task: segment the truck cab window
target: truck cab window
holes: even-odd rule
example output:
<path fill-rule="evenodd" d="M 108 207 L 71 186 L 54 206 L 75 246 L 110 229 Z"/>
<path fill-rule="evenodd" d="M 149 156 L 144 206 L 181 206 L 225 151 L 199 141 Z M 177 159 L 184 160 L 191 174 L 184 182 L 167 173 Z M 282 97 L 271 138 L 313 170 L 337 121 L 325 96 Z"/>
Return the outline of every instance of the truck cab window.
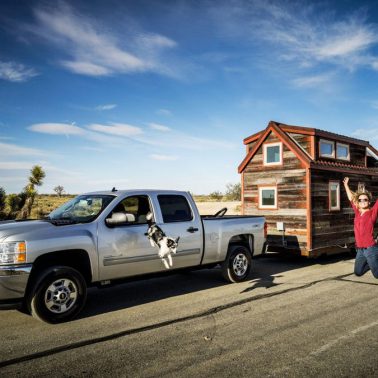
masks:
<path fill-rule="evenodd" d="M 162 214 L 164 223 L 176 222 L 180 222 L 191 221 L 193 217 L 191 209 L 185 197 L 180 195 L 159 195 L 158 199 Z"/>
<path fill-rule="evenodd" d="M 143 196 L 132 196 L 126 198 L 121 202 L 113 209 L 112 213 L 117 212 L 123 212 L 134 215 L 135 221 L 131 224 L 147 224 L 146 216 L 148 212 L 152 211 L 151 209 L 150 202 L 147 196 L 141 195 Z"/>

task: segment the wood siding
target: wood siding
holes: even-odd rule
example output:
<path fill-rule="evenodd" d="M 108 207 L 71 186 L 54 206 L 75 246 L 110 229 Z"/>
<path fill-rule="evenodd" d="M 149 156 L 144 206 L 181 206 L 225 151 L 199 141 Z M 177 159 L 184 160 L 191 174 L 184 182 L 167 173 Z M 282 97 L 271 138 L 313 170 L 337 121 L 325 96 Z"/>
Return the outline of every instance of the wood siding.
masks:
<path fill-rule="evenodd" d="M 350 161 L 357 165 L 366 166 L 366 147 L 362 146 L 354 145 L 355 144 L 350 144 L 350 153 L 351 159 Z"/>
<path fill-rule="evenodd" d="M 247 147 L 246 149 L 247 151 L 247 155 L 249 152 L 250 151 L 251 151 L 256 144 L 257 143 L 255 140 L 254 142 L 248 143 L 246 147 Z"/>
<path fill-rule="evenodd" d="M 307 242 L 307 208 L 306 185 L 306 170 L 293 152 L 283 143 L 283 164 L 276 166 L 263 166 L 263 144 L 270 143 L 280 142 L 280 140 L 275 134 L 271 133 L 248 164 L 243 172 L 243 213 L 247 215 L 261 215 L 265 216 L 268 226 L 268 245 L 281 247 L 285 246 L 292 249 L 298 250 L 306 248 Z M 273 185 L 277 187 L 277 209 L 259 209 L 258 200 L 258 186 Z M 277 222 L 283 222 L 285 226 L 285 232 L 277 231 Z"/>
<path fill-rule="evenodd" d="M 311 146 L 311 144 L 312 136 L 300 134 L 290 133 L 288 133 L 292 139 L 294 139 L 302 149 L 306 151 L 310 156 L 312 155 Z"/>

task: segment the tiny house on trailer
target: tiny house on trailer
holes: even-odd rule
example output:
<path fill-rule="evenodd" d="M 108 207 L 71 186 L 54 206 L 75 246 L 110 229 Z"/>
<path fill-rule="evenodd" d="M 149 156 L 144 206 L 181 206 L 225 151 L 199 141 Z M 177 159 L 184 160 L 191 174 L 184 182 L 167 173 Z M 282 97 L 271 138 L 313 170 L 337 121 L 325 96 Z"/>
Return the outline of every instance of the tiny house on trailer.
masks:
<path fill-rule="evenodd" d="M 286 250 L 310 257 L 344 251 L 354 247 L 353 219 L 354 215 L 343 186 L 342 181 L 345 176 L 350 177 L 350 186 L 352 190 L 365 189 L 372 193 L 374 202 L 378 195 L 378 151 L 366 141 L 312 128 L 287 125 L 271 121 L 265 129 L 244 139 L 246 147 L 246 156 L 237 169 L 241 173 L 242 193 L 242 213 L 246 215 L 265 215 L 268 226 L 268 248 L 273 251 Z"/>

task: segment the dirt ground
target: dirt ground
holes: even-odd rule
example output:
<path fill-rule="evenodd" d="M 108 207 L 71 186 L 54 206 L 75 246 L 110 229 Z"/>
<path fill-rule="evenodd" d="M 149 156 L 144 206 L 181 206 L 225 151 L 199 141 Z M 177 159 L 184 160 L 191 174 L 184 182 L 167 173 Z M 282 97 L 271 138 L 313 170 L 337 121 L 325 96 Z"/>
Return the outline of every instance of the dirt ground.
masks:
<path fill-rule="evenodd" d="M 221 201 L 223 202 L 196 202 L 196 204 L 198 208 L 201 215 L 210 215 L 214 214 L 218 211 L 225 207 L 228 209 L 226 215 L 240 215 L 240 210 L 241 202 L 239 201 L 229 201 L 225 202 Z"/>

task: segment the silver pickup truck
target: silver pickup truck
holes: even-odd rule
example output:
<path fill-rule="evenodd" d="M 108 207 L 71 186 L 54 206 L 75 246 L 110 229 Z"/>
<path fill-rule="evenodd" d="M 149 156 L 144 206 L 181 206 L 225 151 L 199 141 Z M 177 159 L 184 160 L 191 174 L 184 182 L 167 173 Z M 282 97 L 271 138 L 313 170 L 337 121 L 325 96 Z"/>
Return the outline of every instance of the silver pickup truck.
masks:
<path fill-rule="evenodd" d="M 154 190 L 135 190 L 113 191 L 94 192 L 80 195 L 53 211 L 46 219 L 40 220 L 0 222 L 0 309 L 21 308 L 42 321 L 56 323 L 67 321 L 77 316 L 85 304 L 88 286 L 95 285 L 102 287 L 133 277 L 180 269 L 209 267 L 221 265 L 223 275 L 229 282 L 238 282 L 246 279 L 250 272 L 252 256 L 261 254 L 265 251 L 266 230 L 264 217 L 242 216 L 225 216 L 226 208 L 213 215 L 201 216 L 189 192 Z M 166 268 L 158 254 L 158 249 L 152 245 L 147 233 L 152 215 L 153 222 L 168 236 L 178 240 L 176 253 L 172 255 L 172 267 Z"/>

